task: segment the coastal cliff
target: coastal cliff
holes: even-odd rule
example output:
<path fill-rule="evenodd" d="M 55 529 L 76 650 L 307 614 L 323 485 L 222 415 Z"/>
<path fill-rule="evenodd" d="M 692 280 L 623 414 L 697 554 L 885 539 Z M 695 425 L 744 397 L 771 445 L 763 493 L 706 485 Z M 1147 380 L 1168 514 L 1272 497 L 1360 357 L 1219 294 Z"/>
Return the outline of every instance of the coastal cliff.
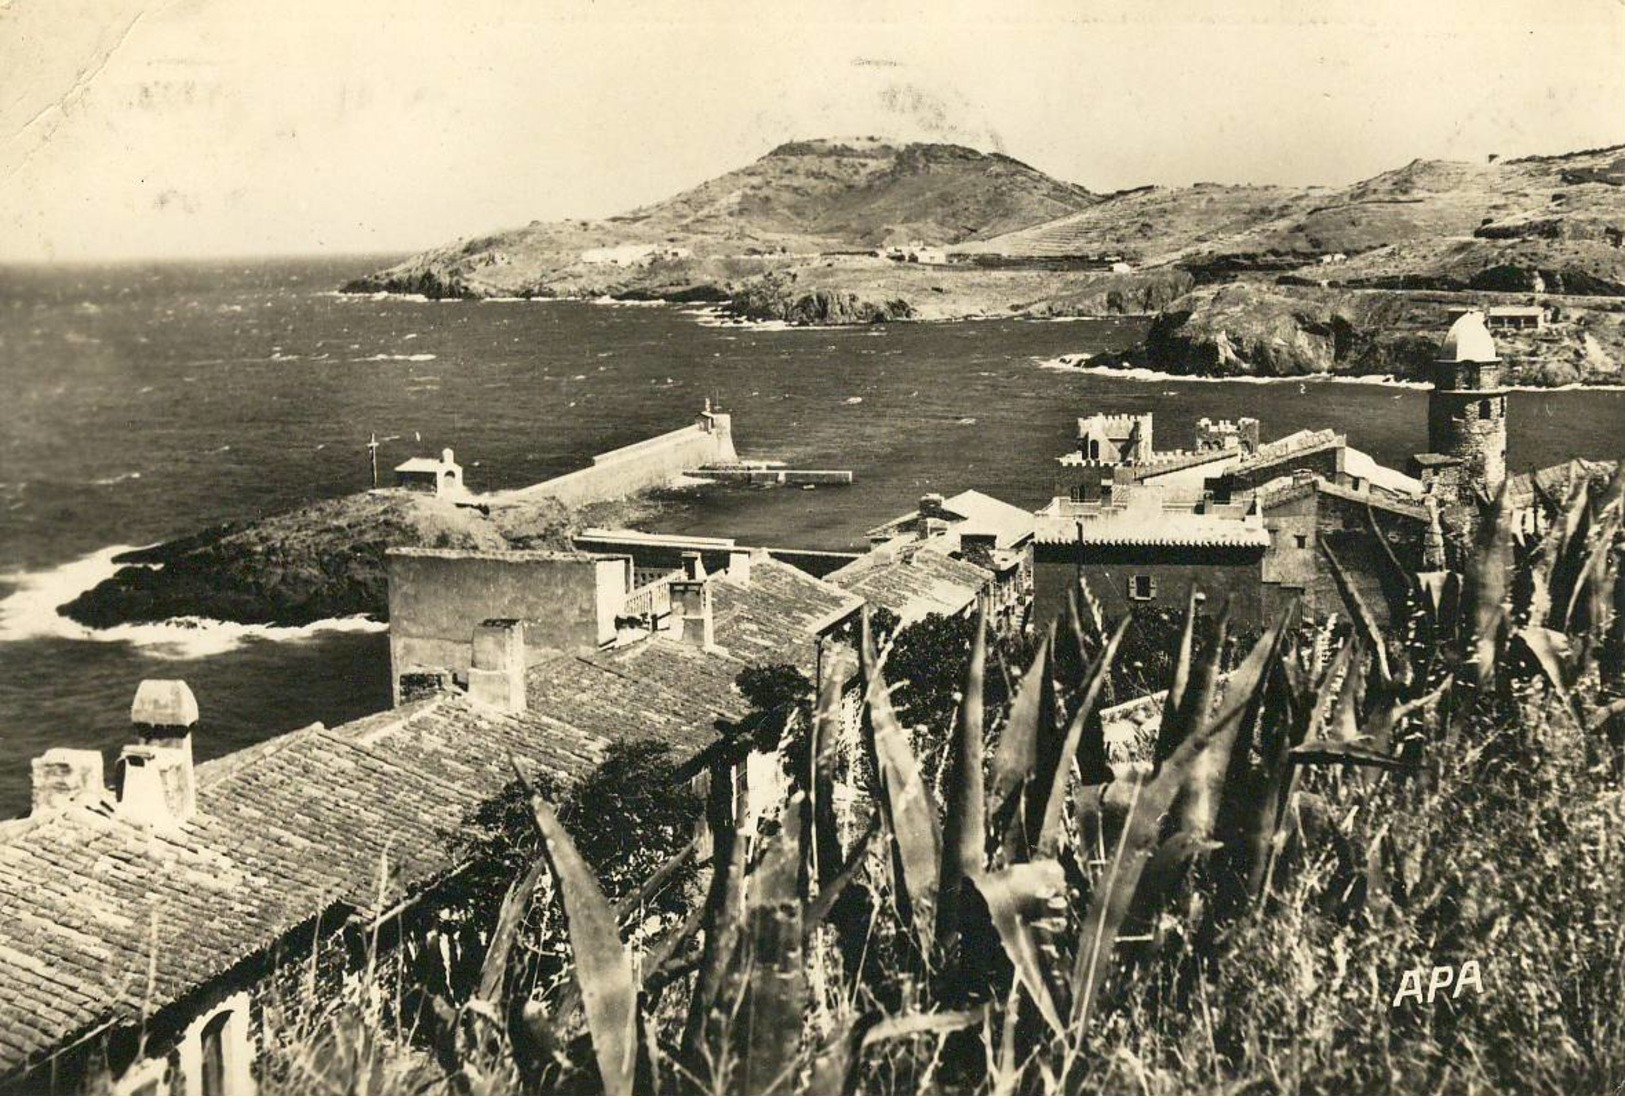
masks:
<path fill-rule="evenodd" d="M 1483 297 L 1437 292 L 1411 294 L 1237 282 L 1201 288 L 1174 301 L 1154 317 L 1144 342 L 1119 360 L 1123 366 L 1147 367 L 1168 373 L 1223 377 L 1239 376 L 1286 377 L 1315 374 L 1388 375 L 1401 379 L 1423 379 L 1436 349 L 1441 321 L 1452 307 L 1485 305 Z M 1588 299 L 1546 298 L 1552 321 L 1540 330 L 1497 334 L 1511 385 L 1625 384 L 1625 313 L 1591 308 Z"/>
<path fill-rule="evenodd" d="M 1544 294 L 1554 323 L 1537 337 L 1513 337 L 1516 380 L 1525 384 L 1620 383 L 1625 351 L 1625 147 L 1476 163 L 1420 160 L 1342 188 L 1199 184 L 1097 194 L 1004 156 L 951 145 L 893 143 L 871 138 L 788 142 L 751 164 L 656 204 L 603 220 L 540 223 L 435 249 L 350 283 L 346 291 L 419 293 L 432 298 L 571 297 L 707 302 L 743 320 L 829 325 L 1023 316 L 1156 315 L 1147 342 L 1128 359 L 1173 373 L 1278 376 L 1323 373 L 1410 375 L 1454 305 L 1525 304 Z"/>
<path fill-rule="evenodd" d="M 222 525 L 119 557 L 119 572 L 57 609 L 69 619 L 94 628 L 195 617 L 247 624 L 299 626 L 325 619 L 357 615 L 387 620 L 387 580 L 384 553 L 393 546 L 420 546 L 451 549 L 567 549 L 571 532 L 587 524 L 628 522 L 652 508 L 647 502 L 613 502 L 576 512 L 548 498 L 491 509 L 490 515 L 421 493 L 357 493 L 252 521 Z"/>

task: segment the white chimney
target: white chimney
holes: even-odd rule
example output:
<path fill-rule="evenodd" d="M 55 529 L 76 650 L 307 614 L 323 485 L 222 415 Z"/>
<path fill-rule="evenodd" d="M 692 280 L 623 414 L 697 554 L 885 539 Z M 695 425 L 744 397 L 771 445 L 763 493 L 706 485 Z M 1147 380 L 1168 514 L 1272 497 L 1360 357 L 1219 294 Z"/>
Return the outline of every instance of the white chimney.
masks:
<path fill-rule="evenodd" d="M 139 742 L 125 747 L 119 761 L 117 813 L 120 817 L 136 823 L 163 828 L 179 827 L 195 813 L 196 797 L 191 735 L 199 717 L 196 699 L 184 680 L 144 680 L 139 686 L 130 713 Z"/>
<path fill-rule="evenodd" d="M 712 593 L 709 579 L 703 576 L 703 565 L 700 579 L 672 580 L 669 585 L 673 613 L 670 627 L 684 643 L 708 650 L 715 648 Z"/>
<path fill-rule="evenodd" d="M 53 748 L 31 761 L 32 785 L 31 816 L 44 816 L 71 805 L 94 805 L 105 796 L 104 763 L 101 751 L 63 748 Z"/>
<path fill-rule="evenodd" d="M 480 623 L 473 632 L 471 665 L 468 674 L 469 695 L 474 701 L 511 714 L 526 710 L 525 655 L 522 624 L 516 620 L 492 619 Z"/>
<path fill-rule="evenodd" d="M 741 586 L 749 586 L 751 578 L 751 568 L 752 554 L 749 549 L 734 549 L 729 552 L 727 571 L 729 576 L 733 581 Z"/>

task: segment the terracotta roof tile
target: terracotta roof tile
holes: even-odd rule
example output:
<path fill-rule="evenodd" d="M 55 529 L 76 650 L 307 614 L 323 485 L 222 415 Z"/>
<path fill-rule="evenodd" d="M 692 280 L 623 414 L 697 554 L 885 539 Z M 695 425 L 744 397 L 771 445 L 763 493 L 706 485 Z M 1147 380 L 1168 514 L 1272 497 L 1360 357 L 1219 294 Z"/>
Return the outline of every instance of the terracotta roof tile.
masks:
<path fill-rule="evenodd" d="M 198 768 L 198 813 L 174 832 L 156 832 L 122 821 L 107 806 L 74 808 L 24 824 L 0 843 L 0 888 L 13 912 L 0 953 L 0 1078 L 107 1021 L 134 1023 L 144 1010 L 173 1002 L 337 902 L 364 914 L 392 905 L 451 870 L 457 860 L 447 840 L 469 810 L 500 792 L 510 778 L 509 753 L 525 769 L 567 778 L 587 772 L 602 752 L 602 741 L 561 742 L 556 725 L 534 715 L 502 715 L 457 696 L 443 696 L 331 730 L 310 726 Z"/>
<path fill-rule="evenodd" d="M 826 579 L 894 613 L 907 624 L 932 613 L 954 615 L 967 609 L 994 576 L 988 570 L 903 538 L 877 548 L 828 575 Z"/>

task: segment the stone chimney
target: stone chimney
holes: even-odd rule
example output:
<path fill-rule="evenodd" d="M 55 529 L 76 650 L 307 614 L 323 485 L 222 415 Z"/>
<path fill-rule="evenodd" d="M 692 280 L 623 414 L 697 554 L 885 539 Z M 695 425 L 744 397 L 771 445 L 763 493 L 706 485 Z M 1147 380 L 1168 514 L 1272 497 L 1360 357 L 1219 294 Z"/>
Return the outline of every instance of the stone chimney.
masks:
<path fill-rule="evenodd" d="M 917 532 L 920 537 L 928 537 L 946 530 L 945 498 L 939 493 L 927 493 L 919 498 L 917 513 Z"/>
<path fill-rule="evenodd" d="M 729 553 L 727 572 L 734 582 L 743 587 L 748 587 L 751 580 L 751 574 L 752 552 L 748 549 L 732 549 Z"/>
<path fill-rule="evenodd" d="M 478 624 L 473 630 L 471 663 L 468 674 L 468 695 L 476 702 L 510 714 L 522 713 L 527 706 L 525 677 L 526 663 L 522 624 L 516 619 L 491 619 Z"/>
<path fill-rule="evenodd" d="M 685 578 L 672 580 L 669 585 L 672 610 L 670 629 L 686 644 L 708 650 L 715 648 L 713 606 L 710 580 L 704 574 L 703 565 L 699 565 L 699 577 L 689 575 L 685 559 Z"/>
<path fill-rule="evenodd" d="M 94 805 L 105 796 L 104 761 L 100 751 L 63 748 L 53 748 L 32 761 L 32 816 L 44 816 L 71 805 Z"/>
<path fill-rule="evenodd" d="M 117 814 L 125 820 L 160 828 L 174 828 L 184 823 L 195 813 L 196 797 L 191 736 L 199 715 L 196 699 L 184 680 L 143 680 L 139 686 L 130 712 L 138 742 L 124 747 L 119 760 Z"/>
<path fill-rule="evenodd" d="M 695 581 L 706 579 L 707 574 L 702 555 L 699 551 L 682 551 L 682 572 L 684 580 Z"/>

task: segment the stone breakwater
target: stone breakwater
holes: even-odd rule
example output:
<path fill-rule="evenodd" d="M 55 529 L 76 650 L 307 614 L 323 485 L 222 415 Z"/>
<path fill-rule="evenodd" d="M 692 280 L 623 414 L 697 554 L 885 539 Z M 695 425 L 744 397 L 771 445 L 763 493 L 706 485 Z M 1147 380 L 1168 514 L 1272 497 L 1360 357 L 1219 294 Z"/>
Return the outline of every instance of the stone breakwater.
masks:
<path fill-rule="evenodd" d="M 482 500 L 494 504 L 552 499 L 567 507 L 579 507 L 596 502 L 623 498 L 672 484 L 690 470 L 710 465 L 735 465 L 739 463 L 731 432 L 730 415 L 707 410 L 701 414 L 698 423 L 594 456 L 590 466 L 524 488 L 486 495 Z"/>

